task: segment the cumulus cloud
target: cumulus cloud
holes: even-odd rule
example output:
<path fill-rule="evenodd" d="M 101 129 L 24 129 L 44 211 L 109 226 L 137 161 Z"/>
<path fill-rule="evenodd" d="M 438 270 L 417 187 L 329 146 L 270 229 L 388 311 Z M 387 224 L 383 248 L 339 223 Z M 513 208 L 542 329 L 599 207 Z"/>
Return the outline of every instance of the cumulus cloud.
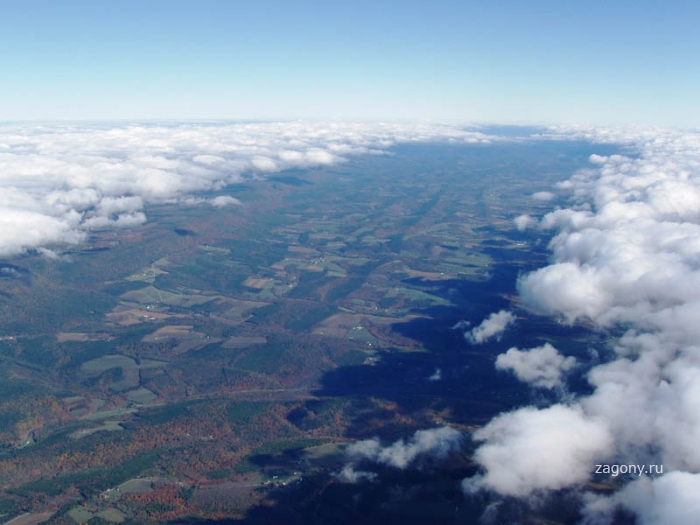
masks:
<path fill-rule="evenodd" d="M 610 518 L 616 506 L 621 506 L 636 513 L 639 525 L 691 524 L 696 523 L 700 514 L 700 474 L 693 474 L 686 472 L 673 472 L 652 480 L 646 477 L 634 481 L 612 497 L 590 499 L 587 509 L 587 514 L 599 523 L 610 523 Z"/>
<path fill-rule="evenodd" d="M 428 457 L 443 458 L 459 449 L 463 438 L 460 432 L 446 425 L 446 427 L 418 431 L 407 441 L 401 439 L 388 446 L 383 446 L 378 438 L 374 438 L 357 442 L 349 446 L 346 451 L 348 457 L 352 462 L 369 461 L 401 469 L 405 469 L 420 457 Z"/>
<path fill-rule="evenodd" d="M 512 313 L 505 310 L 500 311 L 492 314 L 479 325 L 465 334 L 465 339 L 472 344 L 480 344 L 485 342 L 494 337 L 498 337 L 511 325 L 515 322 L 516 318 Z"/>
<path fill-rule="evenodd" d="M 463 330 L 469 327 L 471 324 L 469 321 L 465 320 L 461 320 L 457 322 L 450 328 L 453 330 Z"/>
<path fill-rule="evenodd" d="M 338 480 L 350 483 L 357 483 L 363 480 L 374 481 L 377 479 L 377 474 L 372 472 L 356 470 L 351 463 L 343 467 L 335 476 Z"/>
<path fill-rule="evenodd" d="M 558 189 L 570 192 L 572 204 L 545 215 L 539 227 L 553 231 L 551 264 L 519 278 L 518 288 L 523 303 L 536 311 L 562 318 L 572 324 L 583 319 L 609 335 L 614 357 L 593 367 L 588 374 L 593 394 L 578 397 L 567 408 L 525 409 L 496 418 L 477 435 L 484 442 L 475 455 L 486 470 L 482 477 L 464 483 L 468 487 L 489 488 L 505 494 L 525 496 L 541 488 L 561 488 L 585 481 L 591 473 L 590 463 L 613 457 L 616 464 L 663 464 L 665 474 L 641 479 L 623 488 L 613 499 L 591 494 L 587 508 L 592 524 L 611 501 L 635 512 L 640 524 L 695 523 L 698 515 L 697 502 L 700 454 L 700 314 L 700 133 L 644 128 L 631 130 L 582 128 L 559 128 L 551 132 L 550 138 L 582 138 L 593 142 L 621 144 L 625 154 L 590 156 L 591 167 L 578 172 Z M 574 474 L 556 477 L 538 463 L 549 458 L 572 467 Z M 531 437 L 540 435 L 548 443 L 547 452 L 532 445 Z M 510 464 L 505 459 L 506 444 L 522 452 L 509 454 Z M 522 456 L 532 455 L 532 469 L 524 468 Z M 549 441 L 549 430 L 560 436 Z M 523 368 L 514 358 L 511 366 Z"/>
<path fill-rule="evenodd" d="M 434 373 L 430 376 L 428 377 L 428 381 L 434 382 L 436 381 L 440 381 L 442 378 L 442 371 L 440 368 L 436 368 Z"/>
<path fill-rule="evenodd" d="M 516 226 L 519 231 L 523 231 L 529 228 L 535 227 L 538 225 L 538 221 L 529 215 L 527 214 L 522 214 L 515 218 L 514 222 Z"/>
<path fill-rule="evenodd" d="M 241 201 L 240 200 L 230 196 L 219 196 L 210 200 L 211 205 L 215 207 L 224 207 L 232 205 L 240 205 Z"/>
<path fill-rule="evenodd" d="M 562 375 L 576 366 L 576 360 L 573 356 L 563 357 L 551 344 L 547 343 L 542 346 L 522 351 L 515 347 L 511 348 L 505 353 L 498 356 L 496 360 L 496 368 L 513 372 L 519 380 L 538 387 L 551 389 L 562 386 Z"/>
<path fill-rule="evenodd" d="M 242 204 L 240 200 L 230 196 L 223 195 L 212 198 L 206 198 L 190 196 L 183 197 L 178 200 L 170 201 L 189 206 L 196 206 L 204 204 L 210 205 L 214 207 L 221 208 L 233 205 L 238 205 Z"/>
<path fill-rule="evenodd" d="M 540 192 L 533 193 L 531 197 L 535 200 L 537 201 L 541 201 L 545 202 L 551 200 L 555 197 L 555 194 L 551 192 L 547 191 L 540 191 Z"/>
<path fill-rule="evenodd" d="M 484 489 L 489 489 L 505 495 L 523 497 L 539 490 L 554 490 L 585 482 L 594 470 L 595 461 L 610 454 L 613 449 L 613 439 L 604 421 L 591 419 L 580 408 L 561 405 L 554 405 L 542 410 L 529 407 L 501 415 L 473 434 L 474 440 L 486 442 L 475 451 L 474 459 L 486 469 L 485 474 L 464 480 L 463 489 L 468 492 Z"/>
<path fill-rule="evenodd" d="M 487 143 L 498 139 L 475 130 L 437 124 L 327 123 L 282 123 L 212 124 L 82 126 L 66 125 L 47 126 L 27 125 L 0 125 L 0 257 L 16 255 L 31 249 L 56 247 L 83 242 L 89 229 L 135 227 L 147 221 L 145 210 L 147 203 L 178 202 L 188 205 L 209 204 L 219 208 L 239 203 L 233 197 L 222 195 L 207 200 L 196 196 L 197 192 L 223 190 L 227 185 L 287 169 L 329 165 L 341 162 L 353 155 L 383 153 L 395 143 L 439 140 L 467 143 Z"/>

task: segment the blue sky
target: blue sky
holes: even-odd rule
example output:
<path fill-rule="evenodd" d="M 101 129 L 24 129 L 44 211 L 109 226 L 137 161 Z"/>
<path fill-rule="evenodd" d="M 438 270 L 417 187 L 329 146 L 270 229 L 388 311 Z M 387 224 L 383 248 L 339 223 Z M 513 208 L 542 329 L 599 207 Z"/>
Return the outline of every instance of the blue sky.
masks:
<path fill-rule="evenodd" d="M 329 2 L 257 1 L 37 1 L 0 1 L 0 120 L 35 119 L 325 119 L 449 119 L 483 122 L 518 123 L 653 124 L 688 127 L 700 126 L 700 31 L 700 1 L 475 1 Z"/>

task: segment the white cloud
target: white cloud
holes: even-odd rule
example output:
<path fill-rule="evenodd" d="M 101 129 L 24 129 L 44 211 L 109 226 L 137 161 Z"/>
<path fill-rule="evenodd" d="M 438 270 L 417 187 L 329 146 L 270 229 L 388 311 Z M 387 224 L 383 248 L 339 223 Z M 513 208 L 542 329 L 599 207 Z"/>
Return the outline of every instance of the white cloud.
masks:
<path fill-rule="evenodd" d="M 356 470 L 351 463 L 343 467 L 335 476 L 338 480 L 350 483 L 357 483 L 364 479 L 370 481 L 375 481 L 377 477 L 377 474 L 372 472 Z"/>
<path fill-rule="evenodd" d="M 28 249 L 43 245 L 60 243 L 64 242 L 73 243 L 81 242 L 85 237 L 85 233 L 79 229 L 80 217 L 78 213 L 70 211 L 61 217 L 55 217 L 28 210 L 20 210 L 0 206 L 0 256 L 20 253 Z"/>
<path fill-rule="evenodd" d="M 653 480 L 645 477 L 634 481 L 612 497 L 590 498 L 586 511 L 589 516 L 599 523 L 610 523 L 610 519 L 616 507 L 620 505 L 636 513 L 639 525 L 696 525 L 700 514 L 700 474 L 693 474 L 686 472 L 672 472 Z"/>
<path fill-rule="evenodd" d="M 442 371 L 440 368 L 436 368 L 434 373 L 430 376 L 428 377 L 428 381 L 434 382 L 436 381 L 440 381 L 442 378 Z"/>
<path fill-rule="evenodd" d="M 540 192 L 533 193 L 531 197 L 535 200 L 545 202 L 551 200 L 556 196 L 554 193 L 547 191 L 540 191 Z"/>
<path fill-rule="evenodd" d="M 591 167 L 575 174 L 568 182 L 557 186 L 571 193 L 571 206 L 546 214 L 539 227 L 553 230 L 551 265 L 521 277 L 517 283 L 523 304 L 543 313 L 564 318 L 571 323 L 583 320 L 610 334 L 624 332 L 623 336 L 609 342 L 615 353 L 609 362 L 594 366 L 587 375 L 594 393 L 576 398 L 568 408 L 576 417 L 555 418 L 552 409 L 526 409 L 498 417 L 477 434 L 484 442 L 475 455 L 485 469 L 483 477 L 465 483 L 469 487 L 489 488 L 505 494 L 525 496 L 541 488 L 561 488 L 585 481 L 593 472 L 584 466 L 608 458 L 619 464 L 663 464 L 665 474 L 631 483 L 614 497 L 614 501 L 635 512 L 640 524 L 696 523 L 700 468 L 700 377 L 700 287 L 700 133 L 644 128 L 632 130 L 561 128 L 553 131 L 551 138 L 581 138 L 595 142 L 623 144 L 625 155 L 591 156 Z M 552 479 L 550 469 L 542 468 L 552 456 L 558 464 L 571 466 L 576 474 Z M 587 510 L 591 519 L 612 501 L 599 495 L 590 495 Z M 543 439 L 548 453 L 531 439 Z M 523 369 L 523 363 L 514 361 L 509 365 Z M 532 469 L 525 467 L 530 454 Z"/>
<path fill-rule="evenodd" d="M 546 343 L 542 346 L 533 348 L 528 350 L 522 351 L 515 347 L 511 348 L 505 353 L 498 356 L 496 360 L 496 369 L 501 370 L 510 370 L 522 381 L 538 387 L 551 389 L 562 385 L 562 375 L 576 366 L 576 359 L 572 357 L 563 357 L 550 343 Z"/>
<path fill-rule="evenodd" d="M 354 462 L 367 460 L 401 469 L 405 469 L 418 458 L 426 456 L 441 458 L 446 457 L 449 453 L 459 450 L 463 438 L 460 432 L 447 426 L 439 428 L 418 431 L 407 441 L 401 439 L 388 446 L 383 446 L 378 438 L 360 441 L 349 446 L 346 451 L 349 458 Z"/>
<path fill-rule="evenodd" d="M 461 320 L 457 322 L 450 328 L 453 330 L 463 330 L 469 327 L 471 324 L 469 321 L 465 320 Z"/>
<path fill-rule="evenodd" d="M 395 143 L 438 140 L 487 143 L 498 139 L 476 131 L 438 124 L 326 123 L 274 123 L 200 125 L 186 124 L 168 126 L 140 125 L 132 126 L 0 125 L 0 257 L 15 255 L 30 249 L 80 243 L 89 228 L 134 227 L 147 221 L 144 211 L 146 204 L 169 201 L 193 205 L 207 203 L 219 207 L 237 203 L 233 197 L 225 196 L 203 199 L 192 195 L 205 190 L 216 191 L 249 177 L 257 177 L 282 170 L 336 164 L 353 155 L 382 153 Z"/>
<path fill-rule="evenodd" d="M 483 428 L 473 434 L 474 440 L 486 442 L 475 451 L 474 459 L 486 469 L 485 474 L 464 480 L 463 489 L 468 492 L 484 489 L 496 490 L 500 494 L 523 497 L 539 490 L 554 490 L 585 482 L 593 472 L 596 459 L 610 454 L 613 449 L 613 440 L 603 421 L 590 419 L 579 408 L 560 405 L 555 405 L 542 410 L 529 407 L 498 416 Z"/>
<path fill-rule="evenodd" d="M 511 312 L 503 310 L 492 314 L 479 325 L 465 334 L 466 340 L 473 344 L 480 344 L 494 337 L 498 337 L 502 333 L 511 325 L 515 322 L 516 318 Z"/>
<path fill-rule="evenodd" d="M 519 231 L 523 231 L 529 228 L 535 227 L 538 225 L 538 221 L 529 215 L 527 214 L 522 214 L 515 218 L 514 222 L 516 226 Z"/>
<path fill-rule="evenodd" d="M 225 207 L 231 205 L 240 205 L 241 201 L 240 200 L 230 196 L 219 196 L 210 200 L 210 204 L 215 207 Z"/>
<path fill-rule="evenodd" d="M 109 216 L 102 215 L 98 215 L 85 219 L 81 225 L 83 229 L 94 229 L 117 228 L 127 228 L 141 225 L 146 222 L 146 217 L 144 213 L 140 212 L 136 212 L 134 213 L 124 213 L 119 215 L 114 219 L 109 218 Z"/>

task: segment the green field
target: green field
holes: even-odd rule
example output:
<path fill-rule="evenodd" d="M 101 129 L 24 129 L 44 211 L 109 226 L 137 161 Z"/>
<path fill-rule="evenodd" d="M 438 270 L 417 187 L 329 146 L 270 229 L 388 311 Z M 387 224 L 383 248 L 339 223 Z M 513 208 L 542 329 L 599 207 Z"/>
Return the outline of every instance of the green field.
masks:
<path fill-rule="evenodd" d="M 146 479 L 132 479 L 125 482 L 118 486 L 117 488 L 121 493 L 128 494 L 132 493 L 137 494 L 141 494 L 151 492 L 153 491 L 153 481 Z"/>

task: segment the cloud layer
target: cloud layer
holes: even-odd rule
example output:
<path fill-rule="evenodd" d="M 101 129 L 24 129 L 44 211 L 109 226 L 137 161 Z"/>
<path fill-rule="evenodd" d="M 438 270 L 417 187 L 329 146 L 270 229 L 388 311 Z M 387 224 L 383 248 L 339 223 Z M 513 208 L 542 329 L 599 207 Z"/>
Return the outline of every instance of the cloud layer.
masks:
<path fill-rule="evenodd" d="M 625 335 L 610 342 L 615 358 L 592 369 L 587 377 L 595 391 L 568 404 L 541 410 L 526 408 L 498 417 L 475 436 L 485 442 L 475 455 L 485 468 L 483 477 L 467 482 L 468 487 L 486 487 L 505 494 L 526 495 L 541 488 L 561 488 L 587 480 L 596 464 L 606 459 L 627 464 L 663 464 L 665 473 L 653 479 L 643 479 L 623 489 L 615 500 L 637 513 L 641 523 L 696 523 L 697 513 L 690 494 L 697 494 L 700 465 L 700 298 L 700 133 L 643 129 L 629 131 L 590 129 L 557 129 L 552 138 L 583 138 L 597 142 L 626 144 L 629 155 L 591 156 L 591 166 L 558 187 L 572 194 L 572 206 L 553 211 L 540 220 L 539 227 L 556 233 L 550 244 L 553 264 L 521 277 L 517 285 L 524 304 L 536 310 L 568 321 L 591 320 L 602 330 Z M 589 508 L 593 522 L 607 523 L 610 509 L 600 496 L 592 496 Z M 514 370 L 528 368 L 516 353 L 500 362 Z M 561 467 L 545 468 L 554 457 L 569 473 L 562 476 Z M 508 449 L 517 450 L 508 462 L 500 454 Z M 530 225 L 528 219 L 519 219 L 518 226 Z M 548 446 L 538 446 L 541 438 Z"/>
<path fill-rule="evenodd" d="M 249 177 L 259 177 L 286 169 L 329 165 L 340 162 L 351 155 L 381 153 L 395 143 L 438 140 L 466 143 L 487 143 L 495 138 L 476 131 L 450 126 L 422 124 L 290 123 L 87 126 L 58 125 L 54 126 L 0 126 L 0 257 L 12 256 L 34 248 L 80 243 L 90 229 L 134 227 L 148 220 L 144 212 L 145 204 L 169 201 L 192 205 L 204 203 L 192 195 L 205 190 L 218 190 Z M 217 207 L 236 204 L 235 199 L 223 195 L 206 202 Z"/>
<path fill-rule="evenodd" d="M 647 129 L 627 130 L 559 128 L 543 137 L 628 145 L 629 155 L 591 156 L 591 166 L 558 186 L 557 195 L 569 191 L 572 205 L 552 211 L 538 223 L 526 214 L 515 220 L 518 228 L 537 226 L 553 232 L 551 265 L 521 277 L 517 285 L 524 305 L 571 322 L 590 320 L 601 329 L 626 332 L 611 343 L 616 358 L 591 370 L 587 378 L 595 390 L 591 395 L 541 410 L 526 408 L 500 416 L 474 435 L 482 444 L 474 456 L 485 467 L 483 476 L 465 482 L 465 489 L 485 488 L 522 497 L 538 490 L 558 489 L 587 481 L 597 461 L 664 464 L 665 474 L 654 479 L 641 479 L 623 489 L 613 501 L 636 511 L 642 523 L 695 523 L 691 494 L 697 494 L 700 471 L 700 249 L 700 133 Z M 447 125 L 293 123 L 88 126 L 0 126 L 0 258 L 36 249 L 50 255 L 46 248 L 83 242 L 89 229 L 133 227 L 145 223 L 148 203 L 173 202 L 190 205 L 230 206 L 240 203 L 225 195 L 203 200 L 198 192 L 219 190 L 243 180 L 291 168 L 331 165 L 354 155 L 383 153 L 395 143 L 437 140 L 482 144 L 497 138 Z M 352 456 L 404 469 L 423 454 L 444 454 L 458 447 L 459 432 L 449 428 L 418 432 L 411 439 L 386 446 L 372 439 L 348 447 Z M 499 358 L 499 366 L 538 386 L 557 385 L 569 363 L 555 351 L 542 347 L 525 352 L 514 348 Z M 475 345 L 497 336 L 515 320 L 513 313 L 503 311 L 493 314 L 464 336 Z M 589 502 L 590 515 L 604 524 L 612 499 L 592 495 Z M 532 197 L 544 202 L 554 194 L 540 193 Z M 353 469 L 347 476 L 372 477 Z"/>

